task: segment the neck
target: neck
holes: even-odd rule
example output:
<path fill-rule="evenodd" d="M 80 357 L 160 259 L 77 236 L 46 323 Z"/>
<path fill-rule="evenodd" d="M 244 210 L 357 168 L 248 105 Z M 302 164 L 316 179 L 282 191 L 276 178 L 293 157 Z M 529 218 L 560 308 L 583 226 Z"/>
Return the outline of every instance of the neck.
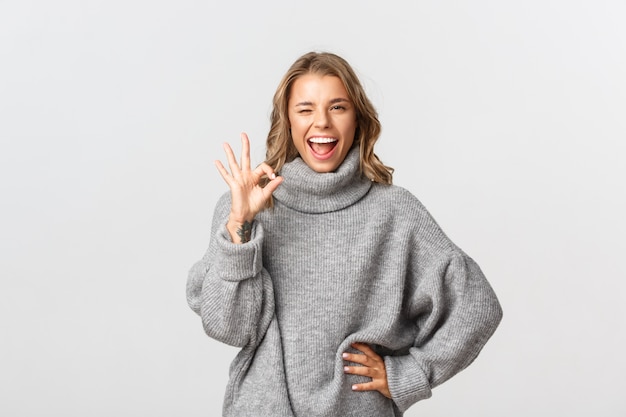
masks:
<path fill-rule="evenodd" d="M 330 212 L 342 209 L 357 202 L 366 194 L 371 186 L 371 181 L 361 174 L 359 165 L 360 159 L 359 148 L 355 147 L 348 154 L 345 159 L 336 171 L 328 173 L 319 173 L 314 171 L 299 157 L 284 165 L 281 171 L 284 181 L 272 195 L 278 202 L 295 210 L 310 213 L 321 213 Z"/>

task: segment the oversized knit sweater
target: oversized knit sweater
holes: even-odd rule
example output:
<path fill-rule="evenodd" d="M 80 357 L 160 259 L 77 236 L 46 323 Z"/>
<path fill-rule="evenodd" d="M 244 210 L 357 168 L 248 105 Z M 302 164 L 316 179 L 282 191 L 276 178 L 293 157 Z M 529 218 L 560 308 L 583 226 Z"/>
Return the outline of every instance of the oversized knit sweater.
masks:
<path fill-rule="evenodd" d="M 403 188 L 371 182 L 360 175 L 358 149 L 353 149 L 334 173 L 315 173 L 299 158 L 285 165 L 281 171 L 284 181 L 274 193 L 274 207 L 258 214 L 253 224 L 252 240 L 244 244 L 233 244 L 225 227 L 230 209 L 230 195 L 225 193 L 216 206 L 209 248 L 204 257 L 190 271 L 187 286 L 188 304 L 201 316 L 204 329 L 211 338 L 242 348 L 232 363 L 222 414 L 229 417 L 401 416 L 413 403 L 431 396 L 431 389 L 469 365 L 495 330 L 502 314 L 497 298 L 476 263 L 449 240 L 419 201 Z M 384 359 L 392 400 L 375 391 L 353 392 L 351 385 L 371 380 L 363 376 L 344 374 L 342 354 L 354 342 L 368 343 Z"/>

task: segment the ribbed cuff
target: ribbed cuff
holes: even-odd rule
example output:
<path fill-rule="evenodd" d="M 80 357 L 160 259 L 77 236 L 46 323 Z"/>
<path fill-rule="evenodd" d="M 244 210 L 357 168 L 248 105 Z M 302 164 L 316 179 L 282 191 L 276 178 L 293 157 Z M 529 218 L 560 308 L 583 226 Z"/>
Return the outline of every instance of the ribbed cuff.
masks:
<path fill-rule="evenodd" d="M 255 221 L 252 226 L 251 239 L 248 243 L 238 244 L 233 243 L 224 223 L 217 231 L 217 248 L 218 252 L 216 257 L 215 268 L 221 278 L 227 281 L 239 281 L 253 277 L 260 273 L 262 266 L 262 252 L 263 230 L 259 222 Z"/>
<path fill-rule="evenodd" d="M 405 412 L 410 406 L 419 401 L 425 399 L 430 398 L 432 394 L 429 382 L 425 374 L 415 360 L 410 354 L 405 356 L 388 356 L 384 358 L 386 369 L 389 388 L 393 400 L 400 411 Z"/>

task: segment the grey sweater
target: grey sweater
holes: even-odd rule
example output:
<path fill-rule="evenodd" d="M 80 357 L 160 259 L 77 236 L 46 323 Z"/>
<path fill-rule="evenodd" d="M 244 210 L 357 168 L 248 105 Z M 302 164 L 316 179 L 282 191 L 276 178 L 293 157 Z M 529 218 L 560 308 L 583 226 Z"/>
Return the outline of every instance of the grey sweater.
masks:
<path fill-rule="evenodd" d="M 187 286 L 188 304 L 201 316 L 204 329 L 211 338 L 243 348 L 231 364 L 223 411 L 224 416 L 294 416 L 303 417 L 326 416 L 400 416 L 415 402 L 430 397 L 431 390 L 470 364 L 495 330 L 503 314 L 496 297 L 477 264 L 449 240 L 423 206 L 411 193 L 399 187 L 374 183 L 360 176 L 358 149 L 353 149 L 335 173 L 315 173 L 299 158 L 285 165 L 281 173 L 285 180 L 274 193 L 274 207 L 259 214 L 253 223 L 252 240 L 242 245 L 232 243 L 225 227 L 230 207 L 230 196 L 226 193 L 216 205 L 209 248 L 204 257 L 190 271 Z M 370 380 L 361 376 L 344 374 L 342 355 L 354 341 L 367 343 L 384 358 L 392 401 L 377 392 L 352 392 L 351 385 Z"/>

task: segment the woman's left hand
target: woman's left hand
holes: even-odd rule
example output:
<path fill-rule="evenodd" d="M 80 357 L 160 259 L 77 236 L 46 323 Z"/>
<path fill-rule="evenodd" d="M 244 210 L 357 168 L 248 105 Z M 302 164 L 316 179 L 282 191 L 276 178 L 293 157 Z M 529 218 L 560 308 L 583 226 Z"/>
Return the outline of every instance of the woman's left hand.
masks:
<path fill-rule="evenodd" d="M 379 355 L 371 348 L 367 344 L 361 343 L 353 343 L 352 347 L 363 353 L 358 354 L 350 353 L 343 353 L 343 359 L 363 366 L 344 366 L 344 372 L 348 374 L 360 375 L 370 377 L 373 381 L 365 383 L 352 385 L 353 391 L 378 391 L 386 397 L 391 399 L 391 394 L 389 390 L 385 364 L 383 358 Z"/>

